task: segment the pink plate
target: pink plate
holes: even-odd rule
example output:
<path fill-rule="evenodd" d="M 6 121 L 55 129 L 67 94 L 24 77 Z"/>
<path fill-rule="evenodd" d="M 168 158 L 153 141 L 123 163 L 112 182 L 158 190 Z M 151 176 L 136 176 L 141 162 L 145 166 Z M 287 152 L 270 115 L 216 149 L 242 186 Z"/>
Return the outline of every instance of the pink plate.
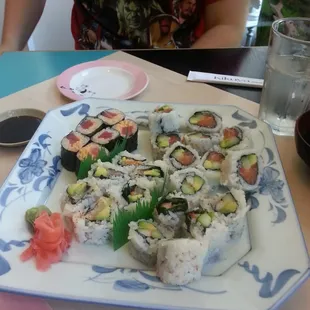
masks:
<path fill-rule="evenodd" d="M 58 76 L 57 81 L 57 86 L 60 92 L 65 96 L 73 100 L 79 100 L 91 97 L 109 99 L 129 99 L 136 96 L 146 89 L 149 81 L 147 74 L 137 66 L 125 62 L 110 60 L 98 60 L 77 65 L 68 69 Z"/>

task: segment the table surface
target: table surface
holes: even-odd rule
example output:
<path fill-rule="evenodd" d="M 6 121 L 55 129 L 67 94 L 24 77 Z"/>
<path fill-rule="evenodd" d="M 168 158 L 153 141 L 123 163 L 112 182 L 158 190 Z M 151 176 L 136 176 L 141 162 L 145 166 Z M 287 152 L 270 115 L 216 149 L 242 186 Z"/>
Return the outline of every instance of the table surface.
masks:
<path fill-rule="evenodd" d="M 204 84 L 186 82 L 186 78 L 182 75 L 163 68 L 154 64 L 159 64 L 165 67 L 187 75 L 189 70 L 197 70 L 228 74 L 236 74 L 245 76 L 262 78 L 267 50 L 256 49 L 245 49 L 210 51 L 198 51 L 200 62 L 194 57 L 195 53 L 182 51 L 156 51 L 152 52 L 138 51 L 130 52 L 130 54 L 140 57 L 140 59 L 123 52 L 108 54 L 97 53 L 81 54 L 79 52 L 66 54 L 62 53 L 24 53 L 8 54 L 0 57 L 0 68 L 3 73 L 2 67 L 10 68 L 11 72 L 0 75 L 1 82 L 0 97 L 0 112 L 19 107 L 37 108 L 46 111 L 52 108 L 68 103 L 69 100 L 61 96 L 55 86 L 55 76 L 63 70 L 83 58 L 84 60 L 95 59 L 105 56 L 110 59 L 129 61 L 143 68 L 150 78 L 150 85 L 144 93 L 138 96 L 137 100 L 143 101 L 193 103 L 200 104 L 227 104 L 227 102 L 245 110 L 252 114 L 257 116 L 259 105 L 255 103 Z M 290 137 L 276 137 L 277 145 L 307 244 L 310 244 L 310 212 L 304 203 L 310 200 L 309 186 L 310 186 L 309 170 L 300 159 L 295 151 L 294 138 Z M 305 310 L 310 308 L 310 282 L 308 281 L 279 309 L 284 310 Z M 21 148 L 15 149 L 0 149 L 0 185 L 15 163 L 21 152 Z M 110 307 L 66 303 L 62 301 L 49 301 L 54 310 L 82 310 L 117 309 Z M 231 92 L 253 100 L 259 102 L 260 91 L 255 90 L 246 90 L 239 88 L 232 89 L 224 87 Z M 18 70 L 17 65 L 23 66 L 25 59 L 35 61 L 36 66 L 31 68 L 28 62 L 25 70 Z M 15 77 L 17 85 L 12 86 L 7 92 L 11 79 Z M 21 76 L 16 77 L 17 70 Z"/>

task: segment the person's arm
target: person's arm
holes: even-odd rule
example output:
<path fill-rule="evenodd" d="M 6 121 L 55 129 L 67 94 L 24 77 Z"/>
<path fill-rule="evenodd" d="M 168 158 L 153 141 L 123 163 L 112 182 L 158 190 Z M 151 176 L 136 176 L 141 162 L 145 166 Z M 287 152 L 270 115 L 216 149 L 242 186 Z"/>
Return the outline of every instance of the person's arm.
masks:
<path fill-rule="evenodd" d="M 6 0 L 5 5 L 5 14 L 3 27 L 2 40 L 0 47 L 0 54 L 5 51 L 9 51 L 22 50 L 25 46 L 32 33 L 38 22 L 43 12 L 46 0 Z"/>
<path fill-rule="evenodd" d="M 205 18 L 206 32 L 193 44 L 192 48 L 221 48 L 238 47 L 240 45 L 245 28 L 246 21 L 249 10 L 249 0 L 219 0 L 206 6 L 205 11 Z"/>

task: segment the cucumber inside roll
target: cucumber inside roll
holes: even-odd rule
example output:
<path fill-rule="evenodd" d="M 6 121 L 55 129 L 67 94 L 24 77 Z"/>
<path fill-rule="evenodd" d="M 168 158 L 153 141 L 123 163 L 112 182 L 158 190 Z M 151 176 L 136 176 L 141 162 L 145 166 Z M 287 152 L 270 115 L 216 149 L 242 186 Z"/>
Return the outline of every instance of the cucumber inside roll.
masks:
<path fill-rule="evenodd" d="M 161 201 L 160 202 L 156 207 L 158 214 L 165 214 L 163 215 L 169 214 L 169 212 L 175 213 L 182 212 L 186 212 L 188 209 L 188 204 L 186 199 L 182 198 L 172 197 L 174 198 L 167 198 Z"/>
<path fill-rule="evenodd" d="M 214 212 L 208 212 L 204 210 L 200 209 L 198 209 L 191 212 L 187 213 L 185 222 L 187 227 L 187 229 L 190 233 L 192 226 L 196 226 L 198 228 L 203 232 L 209 227 L 210 227 L 214 218 Z"/>
<path fill-rule="evenodd" d="M 177 146 L 170 155 L 171 156 L 169 157 L 174 159 L 182 165 L 185 166 L 189 166 L 195 162 L 196 158 L 196 157 L 190 150 L 185 147 L 181 146 Z"/>
<path fill-rule="evenodd" d="M 255 185 L 257 181 L 258 175 L 258 159 L 256 154 L 248 154 L 250 155 L 245 155 L 240 158 L 239 164 L 239 168 L 238 170 L 241 177 L 247 184 L 251 185 Z"/>
<path fill-rule="evenodd" d="M 238 207 L 238 203 L 237 201 L 231 193 L 226 193 L 216 205 L 215 208 L 216 211 L 222 214 L 227 215 L 233 213 L 235 213 Z"/>
<path fill-rule="evenodd" d="M 181 141 L 180 136 L 179 134 L 175 133 L 160 133 L 162 134 L 158 134 L 158 135 L 155 142 L 157 147 L 160 148 L 167 148 L 179 141 Z"/>
<path fill-rule="evenodd" d="M 203 167 L 207 170 L 220 170 L 221 166 L 222 163 L 225 158 L 225 157 L 222 153 L 214 151 L 210 151 L 206 157 L 205 161 L 203 163 Z"/>
<path fill-rule="evenodd" d="M 197 175 L 193 175 L 195 176 L 189 176 L 184 179 L 181 186 L 181 192 L 185 195 L 194 195 L 201 190 L 201 189 L 205 183 L 205 180 L 201 177 Z"/>
<path fill-rule="evenodd" d="M 161 235 L 157 228 L 156 229 L 155 225 L 149 222 L 145 221 L 139 221 L 138 226 L 137 233 L 143 237 L 149 237 L 155 239 L 160 239 L 161 237 Z"/>
<path fill-rule="evenodd" d="M 242 141 L 243 137 L 243 133 L 242 131 L 239 127 L 235 126 L 236 127 L 226 128 L 223 131 L 223 137 L 221 141 L 220 142 L 220 147 L 224 149 L 228 149 L 236 145 L 237 145 Z"/>
<path fill-rule="evenodd" d="M 201 127 L 211 128 L 215 128 L 217 125 L 217 121 L 215 115 L 215 113 L 208 111 L 197 111 L 199 112 L 195 112 L 189 119 L 189 123 L 192 125 L 195 125 Z"/>

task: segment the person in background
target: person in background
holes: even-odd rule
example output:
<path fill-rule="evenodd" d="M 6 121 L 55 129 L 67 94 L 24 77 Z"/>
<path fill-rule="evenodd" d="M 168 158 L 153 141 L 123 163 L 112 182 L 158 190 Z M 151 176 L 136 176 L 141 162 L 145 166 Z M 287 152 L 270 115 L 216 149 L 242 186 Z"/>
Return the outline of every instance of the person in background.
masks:
<path fill-rule="evenodd" d="M 257 31 L 256 40 L 255 45 L 259 46 L 263 46 L 268 45 L 269 38 L 271 26 L 273 22 L 278 19 L 289 17 L 310 17 L 310 0 L 263 0 Z"/>
<path fill-rule="evenodd" d="M 123 49 L 171 47 L 178 48 L 216 48 L 235 47 L 239 46 L 243 35 L 248 9 L 248 0 L 75 0 L 73 5 L 71 27 L 76 49 Z M 4 26 L 0 52 L 22 50 L 27 43 L 43 12 L 46 0 L 6 0 Z M 161 31 L 161 34 L 154 34 L 154 21 L 160 28 L 156 31 Z M 164 33 L 168 29 L 170 33 Z"/>

